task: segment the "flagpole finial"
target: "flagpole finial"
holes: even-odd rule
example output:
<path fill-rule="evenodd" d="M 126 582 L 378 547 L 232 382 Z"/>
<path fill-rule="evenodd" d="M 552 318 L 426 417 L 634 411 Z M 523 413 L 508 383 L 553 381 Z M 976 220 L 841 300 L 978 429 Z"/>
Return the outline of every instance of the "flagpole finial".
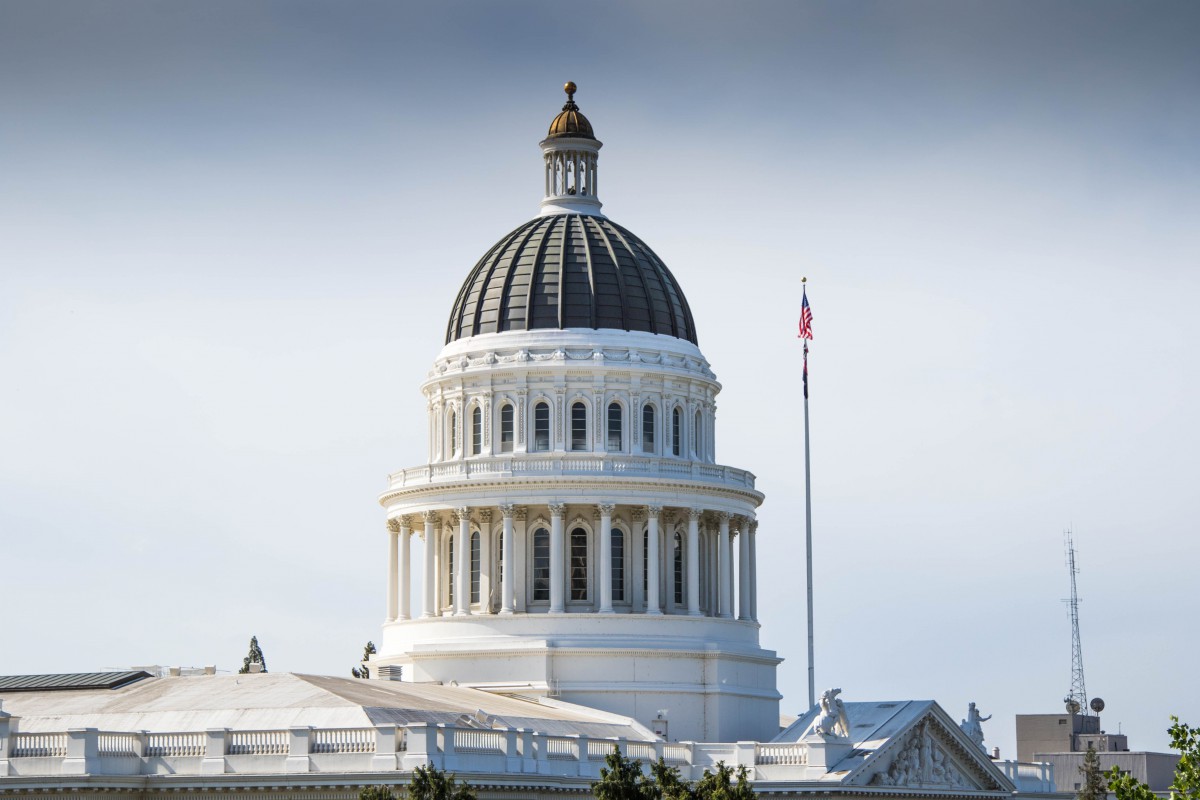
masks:
<path fill-rule="evenodd" d="M 806 277 L 802 277 L 802 283 L 806 283 L 807 279 Z"/>

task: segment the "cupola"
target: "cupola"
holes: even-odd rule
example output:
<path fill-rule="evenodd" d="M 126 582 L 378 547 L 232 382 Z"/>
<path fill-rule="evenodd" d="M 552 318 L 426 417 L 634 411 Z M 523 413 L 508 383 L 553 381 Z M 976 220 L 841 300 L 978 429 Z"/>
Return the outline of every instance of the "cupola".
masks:
<path fill-rule="evenodd" d="M 599 216 L 602 204 L 597 197 L 597 168 L 598 152 L 603 144 L 595 138 L 592 125 L 579 109 L 573 98 L 577 88 L 575 82 L 568 82 L 563 86 L 568 98 L 561 111 L 551 122 L 547 136 L 540 144 L 544 156 L 545 190 L 541 215 L 551 215 L 569 213 Z"/>

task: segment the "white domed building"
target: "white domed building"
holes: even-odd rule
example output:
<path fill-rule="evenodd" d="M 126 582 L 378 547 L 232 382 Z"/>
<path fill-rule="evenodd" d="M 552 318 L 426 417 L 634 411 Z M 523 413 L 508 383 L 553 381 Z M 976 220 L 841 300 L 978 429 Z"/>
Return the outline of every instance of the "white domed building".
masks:
<path fill-rule="evenodd" d="M 645 241 L 603 215 L 597 190 L 599 141 L 573 99 L 574 84 L 567 84 L 568 100 L 543 141 L 545 192 L 539 215 L 503 236 L 469 272 L 451 309 L 444 346 L 422 388 L 428 404 L 428 462 L 393 473 L 381 501 L 387 513 L 391 542 L 389 608 L 377 665 L 402 668 L 407 680 L 452 683 L 499 692 L 545 695 L 629 716 L 677 740 L 724 741 L 771 738 L 779 729 L 776 654 L 761 648 L 755 603 L 755 512 L 763 499 L 749 470 L 716 463 L 716 397 L 721 387 L 700 348 L 691 310 L 678 280 Z M 420 575 L 423 593 L 418 609 L 408 607 L 414 573 Z M 411 558 L 411 537 L 424 540 L 421 564 Z"/>

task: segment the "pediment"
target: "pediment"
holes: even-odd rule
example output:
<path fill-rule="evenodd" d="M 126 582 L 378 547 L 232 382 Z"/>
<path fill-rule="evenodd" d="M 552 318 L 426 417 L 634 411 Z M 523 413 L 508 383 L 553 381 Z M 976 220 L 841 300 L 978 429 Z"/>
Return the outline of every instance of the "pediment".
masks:
<path fill-rule="evenodd" d="M 851 785 L 921 789 L 954 789 L 966 791 L 1001 791 L 1007 793 L 1016 790 L 984 753 L 934 704 L 929 710 L 893 736 L 847 776 L 843 783 Z"/>

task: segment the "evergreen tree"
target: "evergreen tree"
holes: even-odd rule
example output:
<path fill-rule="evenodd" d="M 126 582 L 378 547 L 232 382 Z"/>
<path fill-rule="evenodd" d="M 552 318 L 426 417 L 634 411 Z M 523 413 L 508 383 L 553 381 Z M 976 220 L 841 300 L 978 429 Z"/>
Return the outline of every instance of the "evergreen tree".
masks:
<path fill-rule="evenodd" d="M 365 647 L 360 666 L 352 668 L 351 672 L 353 677 L 357 678 L 366 679 L 370 677 L 369 668 L 366 664 L 372 654 L 376 654 L 377 650 L 372 641 L 368 641 Z"/>
<path fill-rule="evenodd" d="M 387 786 L 369 786 L 362 789 L 359 794 L 359 800 L 397 800 L 396 795 Z"/>
<path fill-rule="evenodd" d="M 250 673 L 250 664 L 255 663 L 262 665 L 261 672 L 265 673 L 268 671 L 263 654 L 258 643 L 256 635 L 251 637 L 248 656 L 244 659 L 242 668 L 239 670 L 239 674 L 246 674 Z"/>
<path fill-rule="evenodd" d="M 711 772 L 706 769 L 702 778 L 695 786 L 694 794 L 697 800 L 751 800 L 755 797 L 753 789 L 748 777 L 748 772 L 746 766 L 739 766 L 736 773 L 736 784 L 733 780 L 735 770 L 719 761 L 716 766 L 716 772 Z"/>
<path fill-rule="evenodd" d="M 1090 744 L 1084 755 L 1083 763 L 1078 769 L 1084 778 L 1080 789 L 1077 793 L 1077 800 L 1104 800 L 1107 796 L 1107 788 L 1103 773 L 1100 768 L 1098 754 Z"/>
<path fill-rule="evenodd" d="M 1169 730 L 1172 749 L 1179 751 L 1181 757 L 1176 767 L 1174 779 L 1170 787 L 1170 800 L 1200 800 L 1200 727 L 1192 728 L 1172 716 L 1172 725 Z M 1128 774 L 1123 774 L 1115 765 L 1105 775 L 1109 784 L 1109 790 L 1120 800 L 1160 800 L 1149 787 Z"/>
<path fill-rule="evenodd" d="M 453 773 L 447 773 L 430 764 L 414 770 L 408 793 L 409 800 L 477 800 L 475 792 L 466 783 L 458 784 Z"/>
<path fill-rule="evenodd" d="M 653 792 L 650 796 L 656 800 L 695 800 L 695 795 L 689 783 L 682 778 L 678 769 L 667 765 L 661 757 L 651 765 L 651 772 L 653 780 Z"/>
<path fill-rule="evenodd" d="M 612 752 L 605 757 L 606 767 L 601 768 L 601 781 L 592 784 L 591 788 L 594 796 L 600 800 L 651 800 L 657 796 L 654 792 L 653 782 L 647 779 L 642 770 L 642 762 L 622 755 L 615 744 Z"/>

